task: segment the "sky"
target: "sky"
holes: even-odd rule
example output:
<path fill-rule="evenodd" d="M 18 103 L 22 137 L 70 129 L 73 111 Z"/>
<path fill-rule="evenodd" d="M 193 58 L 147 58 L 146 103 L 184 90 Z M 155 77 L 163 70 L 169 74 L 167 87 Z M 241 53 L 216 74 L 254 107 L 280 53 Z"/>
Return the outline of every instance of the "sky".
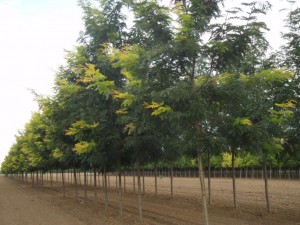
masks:
<path fill-rule="evenodd" d="M 71 50 L 76 43 L 79 33 L 83 28 L 81 8 L 77 6 L 77 0 L 0 0 L 0 100 L 1 104 L 0 115 L 0 165 L 15 141 L 15 135 L 24 128 L 25 124 L 31 119 L 32 112 L 37 111 L 38 108 L 30 89 L 35 90 L 38 94 L 51 95 L 55 76 L 55 72 L 60 65 L 64 64 L 65 49 Z M 281 45 L 280 33 L 283 29 L 285 13 L 278 10 L 286 7 L 290 9 L 300 5 L 300 0 L 296 0 L 297 3 L 293 6 L 288 5 L 285 0 L 269 0 L 273 7 L 273 11 L 263 17 L 271 31 L 266 36 L 275 50 Z M 238 0 L 226 0 L 228 6 L 234 6 Z"/>

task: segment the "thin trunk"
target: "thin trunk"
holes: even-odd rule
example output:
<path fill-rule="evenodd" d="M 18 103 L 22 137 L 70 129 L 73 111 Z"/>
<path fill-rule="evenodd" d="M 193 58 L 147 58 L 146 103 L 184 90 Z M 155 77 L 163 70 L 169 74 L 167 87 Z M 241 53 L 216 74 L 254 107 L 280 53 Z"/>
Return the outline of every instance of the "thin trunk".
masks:
<path fill-rule="evenodd" d="M 53 187 L 52 174 L 52 170 L 50 170 L 50 187 L 51 191 Z"/>
<path fill-rule="evenodd" d="M 61 172 L 62 178 L 62 187 L 63 193 L 63 197 L 65 197 L 65 185 L 64 176 L 64 172 L 63 168 Z"/>
<path fill-rule="evenodd" d="M 144 196 L 145 192 L 145 177 L 144 168 L 142 171 L 142 180 L 143 190 L 142 194 L 143 193 Z"/>
<path fill-rule="evenodd" d="M 77 179 L 76 168 L 74 168 L 73 171 L 74 180 L 75 192 L 75 199 L 78 200 L 78 190 Z"/>
<path fill-rule="evenodd" d="M 31 177 L 32 183 L 32 187 L 34 187 L 34 176 L 32 171 L 31 173 Z"/>
<path fill-rule="evenodd" d="M 198 162 L 199 176 L 201 188 L 202 205 L 203 209 L 204 219 L 205 225 L 209 225 L 208 215 L 208 211 L 206 199 L 206 192 L 204 176 L 203 167 L 202 157 L 200 153 L 198 153 Z"/>
<path fill-rule="evenodd" d="M 42 170 L 41 172 L 41 188 L 43 191 L 44 179 L 44 175 Z"/>
<path fill-rule="evenodd" d="M 237 208 L 236 191 L 236 186 L 235 171 L 235 166 L 234 161 L 235 163 L 235 149 L 233 146 L 232 151 L 232 180 L 233 190 L 233 194 L 234 208 Z"/>
<path fill-rule="evenodd" d="M 119 204 L 120 214 L 122 217 L 123 213 L 123 201 L 122 186 L 122 176 L 120 166 L 119 167 L 118 176 L 119 180 L 118 178 L 118 183 L 119 199 Z"/>
<path fill-rule="evenodd" d="M 141 175 L 140 162 L 138 158 L 137 160 L 137 170 L 138 186 L 138 210 L 140 222 L 141 222 L 143 218 L 142 209 L 141 194 Z"/>
<path fill-rule="evenodd" d="M 173 187 L 173 162 L 171 162 L 170 175 L 171 189 L 171 198 L 172 200 L 174 196 Z"/>
<path fill-rule="evenodd" d="M 37 170 L 36 177 L 36 185 L 38 188 L 39 184 L 39 172 Z"/>
<path fill-rule="evenodd" d="M 96 206 L 97 202 L 97 181 L 96 172 L 96 168 L 94 168 L 94 203 Z"/>
<path fill-rule="evenodd" d="M 124 185 L 123 183 L 124 187 L 124 194 L 126 191 L 126 177 L 125 172 L 123 176 L 125 177 L 123 177 L 124 181 Z"/>
<path fill-rule="evenodd" d="M 84 172 L 84 203 L 86 207 L 87 201 L 87 173 L 85 169 Z"/>
<path fill-rule="evenodd" d="M 269 198 L 268 185 L 267 170 L 267 163 L 266 156 L 264 156 L 263 165 L 264 182 L 265 184 L 265 194 L 267 206 L 267 209 L 268 213 L 271 213 L 271 207 Z"/>
<path fill-rule="evenodd" d="M 157 165 L 155 162 L 155 197 L 157 197 L 157 190 L 158 192 L 157 185 Z"/>
<path fill-rule="evenodd" d="M 208 150 L 208 205 L 211 205 L 211 170 L 210 157 L 210 153 Z"/>
<path fill-rule="evenodd" d="M 133 190 L 134 194 L 136 191 L 135 178 L 135 168 L 133 168 Z"/>
<path fill-rule="evenodd" d="M 103 173 L 104 179 L 104 187 L 105 201 L 105 210 L 107 210 L 108 206 L 108 193 L 107 180 L 107 176 L 106 169 L 104 166 L 104 175 Z"/>

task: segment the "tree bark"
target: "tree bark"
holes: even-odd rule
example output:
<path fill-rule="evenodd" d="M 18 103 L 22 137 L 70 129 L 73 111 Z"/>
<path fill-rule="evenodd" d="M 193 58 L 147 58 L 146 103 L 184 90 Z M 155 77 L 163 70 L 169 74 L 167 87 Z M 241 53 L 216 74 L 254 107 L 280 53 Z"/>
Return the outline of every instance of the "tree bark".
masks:
<path fill-rule="evenodd" d="M 266 156 L 264 156 L 263 163 L 263 173 L 264 177 L 265 189 L 265 193 L 267 208 L 268 213 L 271 213 L 271 207 L 269 197 L 268 185 L 267 170 L 267 161 Z"/>
<path fill-rule="evenodd" d="M 50 188 L 52 191 L 53 186 L 52 175 L 52 170 L 50 170 L 50 175 L 49 173 L 50 177 Z"/>
<path fill-rule="evenodd" d="M 63 168 L 61 172 L 62 178 L 62 185 L 63 197 L 65 197 L 65 188 L 64 175 L 64 171 Z"/>
<path fill-rule="evenodd" d="M 236 191 L 236 184 L 235 169 L 235 163 L 234 165 L 235 159 L 235 149 L 233 146 L 232 151 L 232 178 L 233 192 L 233 196 L 234 208 L 237 208 Z"/>
<path fill-rule="evenodd" d="M 138 158 L 137 160 L 137 170 L 138 186 L 138 210 L 140 222 L 142 222 L 143 218 L 142 209 L 141 192 L 141 175 L 140 162 Z"/>
<path fill-rule="evenodd" d="M 104 169 L 104 174 L 103 172 L 104 180 L 104 193 L 105 197 L 104 195 L 105 201 L 105 210 L 107 210 L 108 206 L 108 193 L 107 178 L 107 174 L 105 166 Z"/>
<path fill-rule="evenodd" d="M 96 206 L 97 202 L 97 179 L 96 168 L 94 168 L 94 203 Z"/>
<path fill-rule="evenodd" d="M 157 197 L 157 189 L 158 191 L 157 186 L 157 165 L 155 162 L 155 197 Z"/>
<path fill-rule="evenodd" d="M 210 157 L 210 153 L 208 150 L 208 205 L 211 205 L 211 170 Z"/>
<path fill-rule="evenodd" d="M 85 169 L 84 171 L 84 203 L 85 207 L 87 203 L 87 173 Z"/>
<path fill-rule="evenodd" d="M 75 199 L 78 200 L 78 188 L 77 179 L 76 168 L 74 168 L 73 171 L 74 180 L 75 192 Z"/>
<path fill-rule="evenodd" d="M 202 157 L 200 153 L 198 153 L 198 162 L 199 176 L 201 188 L 201 192 L 203 212 L 204 216 L 205 225 L 209 225 L 208 212 L 207 204 L 206 199 L 206 192 L 204 176 L 203 167 Z"/>
<path fill-rule="evenodd" d="M 173 162 L 171 162 L 170 175 L 171 189 L 171 198 L 172 200 L 174 196 L 173 187 Z"/>
<path fill-rule="evenodd" d="M 123 200 L 122 185 L 122 176 L 120 167 L 119 165 L 118 178 L 118 183 L 119 199 L 119 204 L 120 214 L 122 217 L 123 213 Z"/>

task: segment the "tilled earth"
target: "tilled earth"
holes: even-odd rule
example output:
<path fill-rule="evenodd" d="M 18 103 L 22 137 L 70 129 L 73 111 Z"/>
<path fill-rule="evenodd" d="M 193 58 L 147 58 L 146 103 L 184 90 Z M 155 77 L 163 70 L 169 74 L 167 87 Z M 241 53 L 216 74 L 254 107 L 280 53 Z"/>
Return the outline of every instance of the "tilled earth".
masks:
<path fill-rule="evenodd" d="M 110 176 L 109 203 L 108 210 L 104 209 L 104 194 L 102 189 L 98 188 L 96 201 L 94 201 L 94 194 L 92 186 L 88 188 L 88 202 L 84 203 L 84 196 L 83 187 L 79 186 L 79 200 L 75 199 L 75 187 L 69 183 L 66 187 L 66 196 L 63 198 L 61 183 L 56 181 L 50 189 L 50 182 L 44 182 L 43 187 L 32 187 L 30 179 L 25 183 L 0 176 L 0 225 L 7 225 L 102 225 L 113 224 L 117 225 L 124 224 L 128 225 L 135 224 L 175 224 L 190 225 L 203 224 L 203 219 L 199 188 L 199 180 L 195 178 L 174 178 L 174 198 L 170 198 L 170 179 L 166 177 L 158 178 L 158 194 L 155 198 L 154 189 L 154 177 L 144 177 L 145 191 L 142 197 L 143 215 L 143 222 L 139 221 L 137 205 L 137 196 L 133 188 L 133 177 L 126 177 L 125 193 L 123 197 L 123 215 L 120 217 L 118 195 L 114 176 Z M 233 209 L 232 204 L 231 179 L 212 179 L 211 204 L 209 208 L 210 225 L 300 225 L 300 181 L 270 180 L 270 195 L 272 210 L 271 215 L 266 212 L 263 181 L 259 179 L 237 179 L 237 195 L 238 209 Z M 97 182 L 100 186 L 102 183 L 99 179 Z M 71 182 L 70 178 L 65 180 Z"/>

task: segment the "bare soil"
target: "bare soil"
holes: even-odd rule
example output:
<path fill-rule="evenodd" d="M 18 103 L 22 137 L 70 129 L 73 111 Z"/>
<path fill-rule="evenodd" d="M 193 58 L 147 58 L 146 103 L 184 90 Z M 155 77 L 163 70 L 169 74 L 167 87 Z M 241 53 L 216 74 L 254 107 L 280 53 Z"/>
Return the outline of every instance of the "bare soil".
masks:
<path fill-rule="evenodd" d="M 107 210 L 104 209 L 104 194 L 102 188 L 102 177 L 98 176 L 97 184 L 99 185 L 97 192 L 97 198 L 95 203 L 94 198 L 93 186 L 88 188 L 88 201 L 85 205 L 83 187 L 79 186 L 79 199 L 75 200 L 75 190 L 71 182 L 71 175 L 65 174 L 65 180 L 70 183 L 66 186 L 66 196 L 63 197 L 60 177 L 54 178 L 55 183 L 50 189 L 50 183 L 45 181 L 43 187 L 39 186 L 32 187 L 28 176 L 27 183 L 0 176 L 0 225 L 7 225 L 77 225 L 105 225 L 110 224 L 114 225 L 151 224 L 163 224 L 170 225 L 175 224 L 190 225 L 203 224 L 203 220 L 200 193 L 200 186 L 198 178 L 174 178 L 174 199 L 170 198 L 170 178 L 166 177 L 158 178 L 158 194 L 155 198 L 154 189 L 154 177 L 145 177 L 144 181 L 145 187 L 142 200 L 144 220 L 140 222 L 138 218 L 137 197 L 133 187 L 133 177 L 126 177 L 125 192 L 123 198 L 123 216 L 119 215 L 118 193 L 116 191 L 116 177 L 111 175 L 109 186 L 109 206 Z M 265 204 L 263 179 L 237 179 L 237 194 L 238 209 L 233 209 L 232 190 L 232 184 L 230 179 L 213 179 L 212 180 L 212 200 L 209 209 L 210 225 L 300 225 L 300 180 L 269 180 L 272 211 L 271 215 L 267 213 Z M 92 185 L 92 178 L 87 182 Z M 44 176 L 45 180 L 50 176 Z M 124 183 L 124 176 L 121 181 Z"/>

